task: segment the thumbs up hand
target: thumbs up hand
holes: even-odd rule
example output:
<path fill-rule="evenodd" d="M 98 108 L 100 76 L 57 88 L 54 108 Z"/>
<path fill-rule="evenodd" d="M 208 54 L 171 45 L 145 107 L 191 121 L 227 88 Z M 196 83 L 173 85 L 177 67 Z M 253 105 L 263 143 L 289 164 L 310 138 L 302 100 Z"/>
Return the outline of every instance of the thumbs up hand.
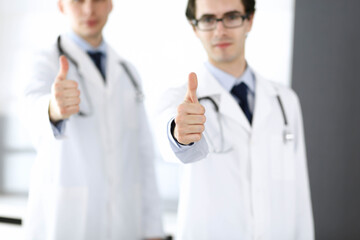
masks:
<path fill-rule="evenodd" d="M 79 112 L 80 95 L 80 91 L 78 89 L 78 83 L 71 80 L 67 80 L 67 75 L 69 67 L 68 61 L 65 56 L 60 56 L 60 69 L 58 74 L 52 86 L 51 94 L 51 98 L 49 106 L 49 114 L 50 120 L 54 123 L 69 118 L 70 116 Z"/>
<path fill-rule="evenodd" d="M 204 124 L 206 120 L 205 115 L 205 108 L 200 104 L 196 95 L 197 86 L 198 86 L 196 73 L 190 73 L 188 81 L 188 87 L 187 92 L 185 96 L 184 102 L 178 106 L 177 111 L 177 115 L 175 119 L 175 123 L 176 125 L 174 129 L 173 135 L 180 144 L 187 145 L 191 143 L 196 142 L 201 140 L 202 133 L 205 129 Z"/>

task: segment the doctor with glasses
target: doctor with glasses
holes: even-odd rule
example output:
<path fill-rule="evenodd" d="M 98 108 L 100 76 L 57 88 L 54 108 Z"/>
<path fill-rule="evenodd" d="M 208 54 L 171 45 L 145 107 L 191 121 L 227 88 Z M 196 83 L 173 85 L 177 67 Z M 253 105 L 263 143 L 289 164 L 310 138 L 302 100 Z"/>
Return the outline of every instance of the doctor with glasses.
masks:
<path fill-rule="evenodd" d="M 181 87 L 171 89 L 165 93 L 161 102 L 159 124 L 160 128 L 158 132 L 161 138 L 169 143 L 163 148 L 169 148 L 183 165 L 183 174 L 178 213 L 179 217 L 178 240 L 217 240 L 221 239 L 244 240 L 314 240 L 314 228 L 307 165 L 302 117 L 299 99 L 293 90 L 265 79 L 248 64 L 245 58 L 245 40 L 251 30 L 255 13 L 255 0 L 188 0 L 186 16 L 196 36 L 202 44 L 207 54 L 208 58 L 203 67 L 189 74 L 188 83 Z"/>

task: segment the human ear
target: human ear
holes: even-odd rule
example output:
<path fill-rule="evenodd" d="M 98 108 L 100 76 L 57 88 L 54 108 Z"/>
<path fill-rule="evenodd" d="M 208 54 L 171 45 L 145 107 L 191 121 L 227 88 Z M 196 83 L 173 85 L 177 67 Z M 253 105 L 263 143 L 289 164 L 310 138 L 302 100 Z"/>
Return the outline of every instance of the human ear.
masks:
<path fill-rule="evenodd" d="M 248 21 L 247 28 L 247 33 L 249 33 L 251 31 L 253 23 L 255 13 L 251 13 L 253 14 L 250 14 L 247 20 Z"/>
<path fill-rule="evenodd" d="M 59 10 L 63 15 L 64 13 L 64 11 L 63 0 L 58 0 L 57 5 Z"/>

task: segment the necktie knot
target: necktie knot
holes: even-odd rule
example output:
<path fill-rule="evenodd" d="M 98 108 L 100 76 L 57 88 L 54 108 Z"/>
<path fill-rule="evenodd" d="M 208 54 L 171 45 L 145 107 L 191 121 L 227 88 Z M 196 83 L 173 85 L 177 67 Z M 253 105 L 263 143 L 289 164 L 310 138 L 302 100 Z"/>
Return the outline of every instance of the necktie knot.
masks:
<path fill-rule="evenodd" d="M 247 86 L 244 82 L 239 83 L 241 84 L 236 85 L 232 88 L 231 93 L 237 97 L 241 102 L 247 102 L 248 90 L 249 90 Z"/>
<path fill-rule="evenodd" d="M 235 96 L 239 99 L 240 103 L 239 104 L 241 108 L 246 116 L 250 123 L 252 122 L 252 114 L 249 107 L 248 96 L 249 89 L 247 85 L 243 82 L 241 82 L 241 83 L 233 87 L 231 91 L 231 94 Z"/>
<path fill-rule="evenodd" d="M 90 52 L 91 51 L 87 52 L 90 57 L 94 63 L 101 74 L 104 80 L 105 80 L 105 74 L 103 70 L 103 68 L 101 64 L 101 62 L 103 54 L 100 51 Z"/>

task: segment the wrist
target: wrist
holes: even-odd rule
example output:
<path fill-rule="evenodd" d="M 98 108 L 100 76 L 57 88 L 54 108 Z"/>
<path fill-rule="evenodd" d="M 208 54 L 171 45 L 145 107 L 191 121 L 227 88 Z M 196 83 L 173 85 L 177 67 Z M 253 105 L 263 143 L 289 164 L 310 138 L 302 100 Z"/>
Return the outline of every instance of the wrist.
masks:
<path fill-rule="evenodd" d="M 55 124 L 62 120 L 62 119 L 56 116 L 56 114 L 53 114 L 53 111 L 51 105 L 51 101 L 50 99 L 49 109 L 48 107 L 48 112 L 49 120 L 54 124 Z"/>

